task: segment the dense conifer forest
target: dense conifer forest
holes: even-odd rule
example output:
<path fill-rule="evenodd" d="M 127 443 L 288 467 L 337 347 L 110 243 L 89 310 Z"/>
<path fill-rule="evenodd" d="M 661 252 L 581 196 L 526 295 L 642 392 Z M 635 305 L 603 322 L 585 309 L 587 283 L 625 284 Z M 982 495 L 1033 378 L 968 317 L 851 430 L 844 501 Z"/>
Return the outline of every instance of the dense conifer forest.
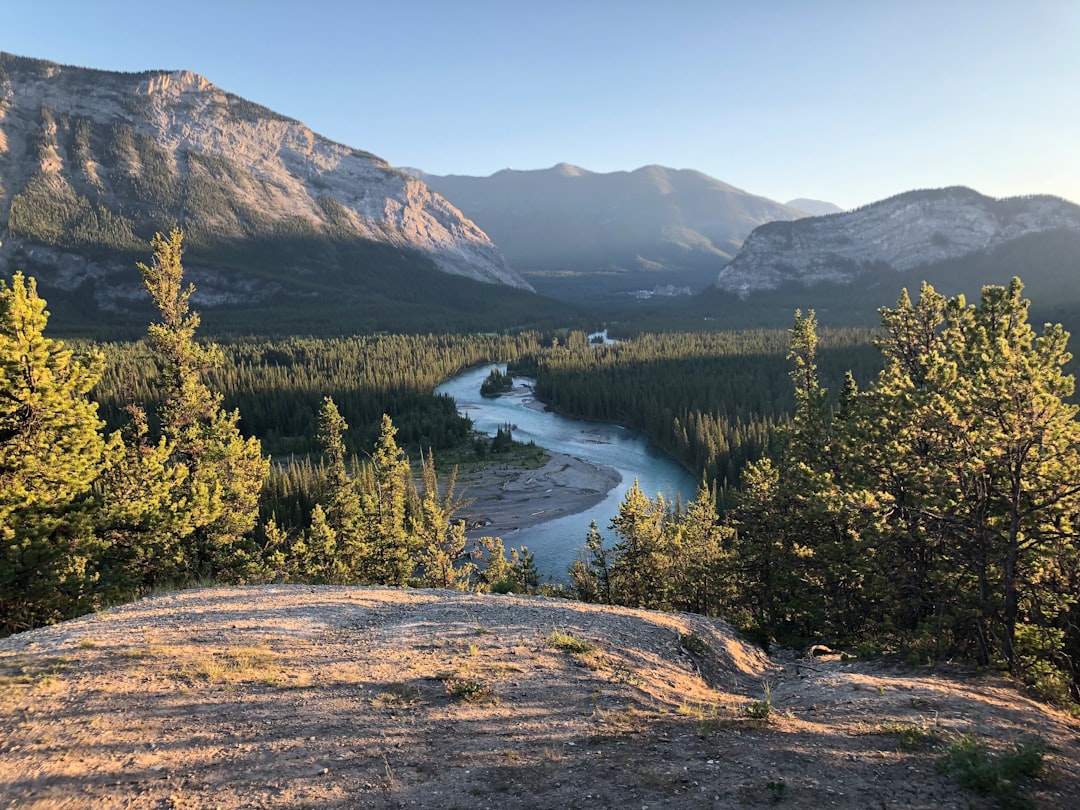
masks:
<path fill-rule="evenodd" d="M 923 288 L 915 302 L 904 292 L 876 330 L 819 330 L 814 313 L 796 313 L 792 329 L 641 335 L 614 345 L 596 345 L 582 332 L 235 340 L 219 346 L 201 339 L 181 266 L 182 234 L 154 239 L 152 263 L 139 267 L 157 315 L 144 342 L 69 346 L 45 336 L 48 315 L 33 280 L 18 275 L 0 288 L 0 359 L 5 369 L 0 410 L 0 626 L 7 633 L 58 620 L 165 585 L 201 580 L 360 583 L 524 591 L 540 588 L 532 555 L 493 538 L 467 543 L 451 469 L 435 464 L 438 455 L 477 448 L 477 440 L 451 400 L 432 394 L 437 383 L 470 366 L 509 361 L 511 372 L 536 377 L 536 395 L 566 413 L 638 428 L 703 480 L 694 501 L 672 503 L 631 488 L 609 527 L 582 527 L 583 556 L 570 570 L 570 587 L 546 590 L 586 600 L 724 615 L 765 643 L 833 642 L 921 661 L 957 657 L 1004 668 L 1056 700 L 1078 699 L 1080 552 L 1075 525 L 1080 509 L 1080 432 L 1066 334 L 1059 326 L 1033 331 L 1021 283 L 985 289 L 977 305 Z M 505 375 L 496 373 L 489 388 L 505 388 Z"/>

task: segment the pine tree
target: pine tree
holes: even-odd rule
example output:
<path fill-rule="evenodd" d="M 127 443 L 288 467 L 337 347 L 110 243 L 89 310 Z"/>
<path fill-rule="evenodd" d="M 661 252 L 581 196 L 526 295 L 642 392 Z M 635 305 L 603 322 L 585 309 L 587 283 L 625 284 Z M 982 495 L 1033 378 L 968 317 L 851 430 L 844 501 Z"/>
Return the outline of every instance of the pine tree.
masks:
<path fill-rule="evenodd" d="M 140 407 L 130 406 L 129 422 L 120 435 L 114 437 L 106 466 L 97 482 L 101 503 L 97 518 L 98 530 L 107 544 L 103 573 L 104 586 L 112 598 L 121 598 L 164 582 L 184 580 L 186 560 L 183 543 L 193 530 L 187 519 L 181 492 L 189 470 L 185 465 L 172 463 L 172 447 L 163 437 L 156 443 L 150 442 L 146 416 Z"/>
<path fill-rule="evenodd" d="M 365 579 L 378 584 L 404 586 L 413 574 L 417 561 L 417 543 L 407 530 L 406 507 L 411 481 L 411 471 L 406 457 L 395 441 L 397 430 L 389 416 L 383 414 L 380 433 L 370 460 L 371 473 L 370 484 L 362 489 L 361 500 L 367 527 L 366 534 L 371 548 Z"/>
<path fill-rule="evenodd" d="M 94 505 L 91 488 L 102 468 L 106 447 L 96 406 L 86 396 L 102 374 L 103 358 L 97 351 L 79 360 L 62 343 L 43 336 L 48 317 L 45 301 L 38 297 L 34 280 L 17 273 L 9 284 L 0 285 L 0 423 L 0 629 L 14 631 L 72 616 L 93 604 L 97 566 L 102 549 L 93 536 L 90 516 Z"/>
<path fill-rule="evenodd" d="M 591 521 L 581 559 L 575 560 L 570 567 L 569 574 L 572 587 L 577 598 L 585 602 L 607 604 L 613 604 L 611 587 L 609 559 L 610 551 L 605 547 L 603 538 L 595 521 Z"/>
<path fill-rule="evenodd" d="M 620 505 L 618 515 L 611 520 L 611 528 L 619 539 L 612 547 L 610 575 L 612 598 L 618 604 L 653 607 L 658 599 L 655 587 L 658 575 L 655 566 L 668 513 L 661 498 L 656 503 L 643 493 L 636 479 Z"/>
<path fill-rule="evenodd" d="M 311 530 L 319 540 L 308 545 L 317 556 L 311 561 L 322 577 L 333 584 L 355 584 L 363 581 L 372 551 L 361 504 L 359 476 L 351 478 L 346 467 L 346 453 L 343 436 L 348 427 L 332 398 L 325 397 L 318 416 L 318 437 L 326 462 L 326 491 L 320 508 L 319 519 L 325 521 L 325 525 L 318 526 L 313 513 Z M 333 543 L 327 541 L 327 532 L 333 533 Z"/>
<path fill-rule="evenodd" d="M 1028 302 L 1022 298 L 1022 283 L 1016 278 L 1008 287 L 984 287 L 979 306 L 966 306 L 962 298 L 949 301 L 944 339 L 945 362 L 936 368 L 934 381 L 943 398 L 932 402 L 933 421 L 958 451 L 951 454 L 950 469 L 940 468 L 935 494 L 948 493 L 958 526 L 961 552 L 972 562 L 978 587 L 979 633 L 982 639 L 994 639 L 996 648 L 984 652 L 999 653 L 1014 674 L 1021 675 L 1026 663 L 1018 646 L 1017 631 L 1022 621 L 1038 620 L 1028 606 L 1054 596 L 1033 590 L 1032 575 L 1076 545 L 1071 522 L 1080 504 L 1080 425 L 1077 406 L 1068 402 L 1074 390 L 1074 379 L 1061 370 L 1071 358 L 1066 349 L 1068 334 L 1059 326 L 1047 326 L 1038 338 L 1028 323 Z M 1029 657 L 1061 656 L 1058 648 L 1028 650 Z"/>
<path fill-rule="evenodd" d="M 420 550 L 420 566 L 423 586 L 437 588 L 466 589 L 474 576 L 476 567 L 472 562 L 464 562 L 466 542 L 465 525 L 463 520 L 454 521 L 454 516 L 465 502 L 455 496 L 456 467 L 452 472 L 441 494 L 433 455 L 430 451 L 421 461 L 422 491 L 415 493 L 410 521 L 411 531 Z"/>
<path fill-rule="evenodd" d="M 163 401 L 160 412 L 162 435 L 172 448 L 173 462 L 188 468 L 182 487 L 187 522 L 194 529 L 185 542 L 185 563 L 188 576 L 235 577 L 246 563 L 242 542 L 255 525 L 260 490 L 269 470 L 269 460 L 262 456 L 260 442 L 254 437 L 245 440 L 239 431 L 239 412 L 223 410 L 221 393 L 211 391 L 205 381 L 206 373 L 222 360 L 219 348 L 197 342 L 194 335 L 201 321 L 197 313 L 191 312 L 189 302 L 195 286 L 183 287 L 182 233 L 175 229 L 167 239 L 158 234 L 152 242 L 154 253 L 151 265 L 139 264 L 146 288 L 160 313 L 161 321 L 150 325 L 149 336 L 162 378 Z"/>

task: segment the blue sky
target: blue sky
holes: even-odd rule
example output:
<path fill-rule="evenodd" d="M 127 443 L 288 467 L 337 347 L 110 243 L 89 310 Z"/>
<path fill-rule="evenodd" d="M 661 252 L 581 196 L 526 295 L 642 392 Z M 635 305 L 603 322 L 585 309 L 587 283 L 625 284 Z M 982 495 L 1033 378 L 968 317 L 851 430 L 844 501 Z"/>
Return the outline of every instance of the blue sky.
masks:
<path fill-rule="evenodd" d="M 300 120 L 327 137 L 430 172 L 486 175 L 507 167 L 536 170 L 564 161 L 596 171 L 630 170 L 648 164 L 697 169 L 738 187 L 782 201 L 802 195 L 852 207 L 911 189 L 963 184 L 996 197 L 1049 192 L 1080 203 L 1080 3 L 1075 0 L 875 0 L 871 2 L 723 2 L 719 0 L 531 0 L 351 2 L 331 0 L 188 0 L 158 4 L 123 0 L 0 2 L 0 50 L 58 62 L 114 70 L 191 69 L 227 90 Z"/>

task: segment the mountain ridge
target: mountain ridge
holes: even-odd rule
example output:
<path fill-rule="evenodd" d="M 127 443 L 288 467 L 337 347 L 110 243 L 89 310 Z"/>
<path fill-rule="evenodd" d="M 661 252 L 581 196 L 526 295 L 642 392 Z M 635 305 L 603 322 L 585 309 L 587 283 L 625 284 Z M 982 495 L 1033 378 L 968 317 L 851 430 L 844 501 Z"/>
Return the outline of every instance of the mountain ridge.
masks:
<path fill-rule="evenodd" d="M 762 222 L 800 217 L 807 214 L 743 190 L 694 169 L 675 169 L 653 164 L 626 171 L 599 173 L 563 162 L 549 168 L 529 170 L 503 169 L 488 176 L 420 174 L 423 180 L 485 230 L 513 266 L 537 285 L 544 285 L 545 276 L 574 275 L 587 280 L 607 276 L 625 291 L 636 285 L 666 283 L 700 288 L 711 282 L 720 264 L 734 256 L 746 235 Z"/>
<path fill-rule="evenodd" d="M 737 255 L 719 273 L 714 287 L 743 297 L 789 285 L 851 284 L 862 276 L 907 272 L 994 252 L 1015 241 L 1033 235 L 1062 231 L 1080 233 L 1080 207 L 1066 200 L 1048 195 L 994 199 L 962 185 L 944 188 L 912 190 L 846 212 L 791 222 L 773 222 L 760 226 L 749 235 Z"/>
<path fill-rule="evenodd" d="M 101 308 L 124 310 L 142 291 L 134 289 L 131 256 L 146 257 L 152 233 L 183 224 L 201 306 L 240 302 L 253 303 L 283 295 L 321 295 L 324 286 L 341 291 L 381 284 L 380 293 L 394 294 L 378 276 L 425 266 L 455 276 L 530 292 L 532 287 L 512 270 L 484 232 L 441 196 L 371 153 L 330 141 L 293 119 L 221 89 L 199 74 L 184 70 L 125 73 L 68 66 L 0 52 L 0 224 L 6 245 L 0 256 L 0 270 L 31 265 L 47 284 L 66 290 L 84 286 Z"/>

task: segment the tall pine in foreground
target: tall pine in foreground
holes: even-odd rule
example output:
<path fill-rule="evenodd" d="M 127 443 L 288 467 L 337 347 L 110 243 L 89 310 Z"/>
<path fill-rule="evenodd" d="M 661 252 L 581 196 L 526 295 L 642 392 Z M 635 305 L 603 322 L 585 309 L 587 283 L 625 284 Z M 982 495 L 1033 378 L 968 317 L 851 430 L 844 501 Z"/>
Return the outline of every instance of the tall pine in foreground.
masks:
<path fill-rule="evenodd" d="M 90 607 L 96 580 L 95 564 L 100 550 L 92 532 L 91 521 L 94 506 L 91 487 L 101 468 L 105 447 L 96 405 L 86 396 L 101 375 L 103 360 L 99 352 L 78 359 L 62 343 L 43 336 L 48 317 L 44 300 L 38 297 L 34 280 L 16 273 L 10 285 L 0 282 L 0 423 L 0 630 L 11 632 L 65 618 Z"/>
<path fill-rule="evenodd" d="M 162 403 L 160 413 L 162 436 L 171 449 L 171 463 L 186 468 L 186 475 L 178 484 L 182 495 L 181 508 L 191 533 L 184 540 L 178 562 L 187 577 L 241 579 L 250 560 L 242 543 L 255 524 L 260 490 L 269 470 L 269 460 L 263 457 L 258 438 L 244 439 L 239 430 L 239 412 L 223 410 L 221 394 L 210 390 L 205 381 L 205 374 L 221 362 L 221 352 L 215 345 L 198 343 L 194 337 L 201 320 L 188 304 L 195 287 L 183 284 L 182 233 L 175 229 L 167 239 L 159 234 L 151 241 L 154 253 L 151 265 L 139 264 L 146 288 L 160 313 L 161 321 L 150 325 L 149 334 L 161 377 Z"/>

